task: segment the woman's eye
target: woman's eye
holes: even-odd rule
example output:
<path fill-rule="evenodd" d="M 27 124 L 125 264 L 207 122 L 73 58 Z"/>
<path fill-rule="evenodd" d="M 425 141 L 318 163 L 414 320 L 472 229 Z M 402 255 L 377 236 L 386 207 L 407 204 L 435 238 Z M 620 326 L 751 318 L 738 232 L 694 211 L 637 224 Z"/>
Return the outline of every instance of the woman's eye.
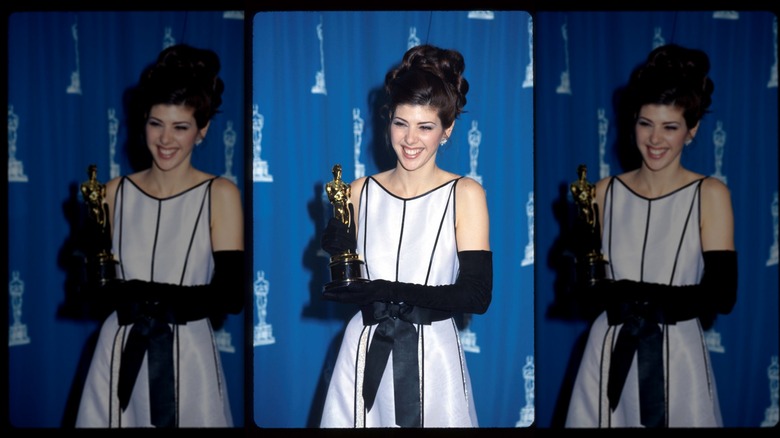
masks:
<path fill-rule="evenodd" d="M 429 131 L 433 129 L 433 127 L 432 126 L 424 125 L 420 127 L 420 129 Z"/>
<path fill-rule="evenodd" d="M 403 122 L 399 121 L 394 121 L 393 124 L 394 126 L 401 127 L 405 126 L 405 124 Z"/>

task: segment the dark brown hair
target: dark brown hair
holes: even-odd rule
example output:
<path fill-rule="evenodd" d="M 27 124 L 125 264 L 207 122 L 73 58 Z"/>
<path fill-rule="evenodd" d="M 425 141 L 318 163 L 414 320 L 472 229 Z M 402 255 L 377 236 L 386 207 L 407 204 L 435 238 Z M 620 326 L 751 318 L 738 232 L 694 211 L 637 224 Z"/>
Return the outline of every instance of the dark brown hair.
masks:
<path fill-rule="evenodd" d="M 389 112 L 392 117 L 397 106 L 403 104 L 432 106 L 436 110 L 444 128 L 449 128 L 463 111 L 469 86 L 468 81 L 462 76 L 465 69 L 464 58 L 460 52 L 453 50 L 440 48 L 430 45 L 419 45 L 408 50 L 404 55 L 400 65 L 387 73 L 385 80 L 385 90 L 389 99 Z"/>
<path fill-rule="evenodd" d="M 218 55 L 212 50 L 195 48 L 184 44 L 178 44 L 165 49 L 159 54 L 155 63 L 144 71 L 139 84 L 145 120 L 152 106 L 159 104 L 184 105 L 194 109 L 194 117 L 199 129 L 204 127 L 218 111 L 221 105 L 224 86 L 222 79 L 218 76 L 221 66 Z"/>

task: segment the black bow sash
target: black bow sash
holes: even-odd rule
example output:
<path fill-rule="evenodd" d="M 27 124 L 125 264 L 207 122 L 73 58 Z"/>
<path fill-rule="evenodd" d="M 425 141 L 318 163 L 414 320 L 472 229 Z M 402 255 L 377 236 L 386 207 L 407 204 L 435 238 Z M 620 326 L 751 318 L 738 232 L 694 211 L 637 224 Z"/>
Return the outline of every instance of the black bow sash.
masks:
<path fill-rule="evenodd" d="M 361 307 L 364 325 L 378 324 L 367 354 L 363 386 L 363 394 L 366 410 L 370 411 L 373 406 L 381 379 L 387 364 L 391 350 L 393 353 L 393 375 L 396 424 L 402 427 L 422 427 L 422 416 L 417 345 L 418 334 L 414 324 L 425 324 L 450 318 L 452 313 L 430 309 L 420 308 L 405 304 L 375 302 L 370 305 Z"/>
<path fill-rule="evenodd" d="M 120 325 L 133 324 L 122 354 L 119 373 L 118 392 L 120 406 L 123 411 L 127 408 L 144 356 L 148 350 L 148 367 L 151 423 L 157 427 L 175 427 L 175 406 L 173 352 L 173 334 L 168 324 L 173 321 L 173 317 L 157 303 L 126 303 L 119 306 L 117 312 Z"/>
<path fill-rule="evenodd" d="M 663 342 L 663 334 L 658 324 L 663 322 L 663 315 L 656 307 L 649 303 L 618 303 L 607 307 L 608 324 L 612 325 L 623 324 L 611 357 L 607 389 L 608 400 L 612 411 L 616 410 L 635 353 L 637 353 L 640 407 L 640 423 L 649 428 L 665 426 L 665 405 L 662 348 Z"/>

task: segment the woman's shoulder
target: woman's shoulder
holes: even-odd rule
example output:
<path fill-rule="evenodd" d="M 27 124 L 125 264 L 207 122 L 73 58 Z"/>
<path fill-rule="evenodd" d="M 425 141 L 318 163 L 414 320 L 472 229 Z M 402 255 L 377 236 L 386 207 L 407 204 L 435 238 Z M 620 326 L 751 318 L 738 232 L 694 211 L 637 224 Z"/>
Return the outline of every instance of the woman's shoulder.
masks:
<path fill-rule="evenodd" d="M 464 176 L 465 177 L 459 177 L 456 181 L 456 195 L 460 204 L 463 205 L 467 204 L 469 205 L 484 204 L 486 201 L 486 194 L 482 185 L 473 178 Z"/>
<path fill-rule="evenodd" d="M 211 189 L 213 194 L 220 196 L 231 195 L 238 195 L 240 191 L 237 185 L 232 181 L 226 178 L 220 177 L 212 177 L 213 180 Z"/>
<path fill-rule="evenodd" d="M 730 200 L 731 195 L 728 186 L 722 181 L 713 177 L 703 177 L 701 184 L 701 193 L 702 199 L 718 202 L 722 202 L 725 200 Z"/>
<path fill-rule="evenodd" d="M 369 177 L 368 176 L 364 176 L 356 179 L 351 182 L 350 185 L 354 191 L 354 189 L 359 189 L 364 185 L 366 181 Z"/>
<path fill-rule="evenodd" d="M 457 190 L 460 192 L 473 193 L 480 194 L 484 194 L 484 190 L 483 186 L 479 182 L 472 178 L 467 176 L 457 177 Z"/>

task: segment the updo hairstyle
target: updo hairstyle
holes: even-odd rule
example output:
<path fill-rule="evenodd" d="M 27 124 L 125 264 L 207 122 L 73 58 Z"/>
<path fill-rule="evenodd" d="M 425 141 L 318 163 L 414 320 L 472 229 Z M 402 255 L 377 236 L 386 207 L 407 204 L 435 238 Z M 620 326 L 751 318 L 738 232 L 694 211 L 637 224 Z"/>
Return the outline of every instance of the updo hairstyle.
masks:
<path fill-rule="evenodd" d="M 218 55 L 212 50 L 195 48 L 184 44 L 178 44 L 165 49 L 159 54 L 155 63 L 143 72 L 139 85 L 145 120 L 152 106 L 159 104 L 174 105 L 183 105 L 194 109 L 194 116 L 198 129 L 203 128 L 218 111 L 222 101 L 222 93 L 224 89 L 224 83 L 218 75 L 221 67 Z"/>
<path fill-rule="evenodd" d="M 683 110 L 683 116 L 688 128 L 693 128 L 707 112 L 711 103 L 714 84 L 708 75 L 710 64 L 707 54 L 701 50 L 685 48 L 675 44 L 668 44 L 654 49 L 648 56 L 647 61 L 633 72 L 628 87 L 635 121 L 642 106 L 648 104 L 673 105 Z"/>
<path fill-rule="evenodd" d="M 399 104 L 430 106 L 436 110 L 444 128 L 449 128 L 463 111 L 469 86 L 468 82 L 463 76 L 465 64 L 462 54 L 455 50 L 443 49 L 430 45 L 417 45 L 406 52 L 400 65 L 387 73 L 385 80 L 385 90 L 389 99 L 389 111 L 391 118 Z"/>

